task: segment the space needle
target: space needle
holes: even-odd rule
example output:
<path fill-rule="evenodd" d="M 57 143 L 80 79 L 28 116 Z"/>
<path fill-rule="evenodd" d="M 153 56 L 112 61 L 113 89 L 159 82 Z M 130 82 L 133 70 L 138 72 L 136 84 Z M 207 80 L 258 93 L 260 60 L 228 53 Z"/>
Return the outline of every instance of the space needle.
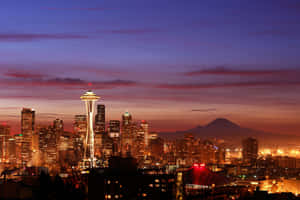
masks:
<path fill-rule="evenodd" d="M 92 168 L 96 165 L 95 164 L 96 160 L 94 156 L 94 137 L 93 122 L 94 104 L 100 97 L 98 96 L 90 90 L 88 91 L 80 97 L 82 101 L 84 101 L 86 106 L 87 120 L 87 130 L 84 145 L 84 167 L 87 168 L 89 167 Z"/>

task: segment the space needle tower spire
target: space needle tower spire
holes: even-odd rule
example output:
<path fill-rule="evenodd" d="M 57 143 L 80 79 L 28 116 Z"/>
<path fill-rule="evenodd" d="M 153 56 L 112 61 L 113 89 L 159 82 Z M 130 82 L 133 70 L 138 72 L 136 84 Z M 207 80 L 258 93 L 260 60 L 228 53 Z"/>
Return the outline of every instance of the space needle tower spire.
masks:
<path fill-rule="evenodd" d="M 94 137 L 93 122 L 94 104 L 100 97 L 98 96 L 90 90 L 88 91 L 80 97 L 82 101 L 84 101 L 86 106 L 87 120 L 87 130 L 84 145 L 84 160 L 85 164 L 87 162 L 89 163 L 89 167 L 93 168 L 95 166 L 94 147 Z"/>

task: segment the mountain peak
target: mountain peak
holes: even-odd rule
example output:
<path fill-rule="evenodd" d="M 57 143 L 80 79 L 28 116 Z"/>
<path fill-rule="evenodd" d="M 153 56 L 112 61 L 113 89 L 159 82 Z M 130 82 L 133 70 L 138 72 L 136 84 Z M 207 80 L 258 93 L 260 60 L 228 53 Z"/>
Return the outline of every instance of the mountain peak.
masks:
<path fill-rule="evenodd" d="M 240 128 L 239 125 L 236 124 L 227 119 L 223 118 L 218 118 L 206 125 L 206 127 L 219 127 L 221 128 L 222 127 L 239 128 Z"/>

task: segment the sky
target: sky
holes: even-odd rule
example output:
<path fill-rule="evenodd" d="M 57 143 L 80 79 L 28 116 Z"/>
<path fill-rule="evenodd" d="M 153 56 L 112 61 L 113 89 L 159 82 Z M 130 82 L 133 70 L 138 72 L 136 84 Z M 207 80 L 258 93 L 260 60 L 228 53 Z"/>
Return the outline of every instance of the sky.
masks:
<path fill-rule="evenodd" d="M 84 105 L 79 98 L 86 90 L 91 89 L 102 99 L 98 102 L 107 106 L 106 120 L 121 119 L 121 114 L 127 111 L 131 113 L 134 120 L 148 120 L 152 131 L 168 131 L 183 130 L 206 124 L 218 117 L 226 118 L 243 126 L 275 133 L 300 135 L 300 78 L 300 2 L 296 0 L 211 0 L 207 1 L 201 0 L 101 0 L 40 0 L 2 0 L 0 11 L 0 122 L 7 123 L 12 126 L 13 133 L 20 133 L 20 115 L 22 107 L 35 108 L 37 117 L 37 124 L 48 124 L 56 118 L 64 119 L 67 130 L 71 130 L 74 114 L 84 114 Z"/>

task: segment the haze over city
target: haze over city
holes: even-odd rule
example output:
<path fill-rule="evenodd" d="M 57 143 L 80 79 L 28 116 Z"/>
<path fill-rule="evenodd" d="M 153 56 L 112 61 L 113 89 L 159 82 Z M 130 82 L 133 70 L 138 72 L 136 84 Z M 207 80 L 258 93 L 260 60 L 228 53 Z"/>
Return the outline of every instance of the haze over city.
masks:
<path fill-rule="evenodd" d="M 0 58 L 1 89 L 0 94 L 0 121 L 11 125 L 13 134 L 20 132 L 20 112 L 23 107 L 35 108 L 38 123 L 50 123 L 56 118 L 63 119 L 67 130 L 71 130 L 75 114 L 85 114 L 84 107 L 79 100 L 79 96 L 87 89 L 91 89 L 102 98 L 101 103 L 105 104 L 108 114 L 107 119 L 120 119 L 122 113 L 129 111 L 136 120 L 145 119 L 150 122 L 152 131 L 169 131 L 184 130 L 206 124 L 219 117 L 226 118 L 246 127 L 282 134 L 299 134 L 299 99 L 299 77 L 300 73 L 299 62 L 300 5 L 298 1 L 285 1 L 281 0 L 267 1 L 237 1 L 233 0 L 221 2 L 216 0 L 203 3 L 202 1 L 139 1 L 135 0 L 125 1 L 39 1 L 29 0 L 23 1 L 11 0 L 1 5 Z"/>

